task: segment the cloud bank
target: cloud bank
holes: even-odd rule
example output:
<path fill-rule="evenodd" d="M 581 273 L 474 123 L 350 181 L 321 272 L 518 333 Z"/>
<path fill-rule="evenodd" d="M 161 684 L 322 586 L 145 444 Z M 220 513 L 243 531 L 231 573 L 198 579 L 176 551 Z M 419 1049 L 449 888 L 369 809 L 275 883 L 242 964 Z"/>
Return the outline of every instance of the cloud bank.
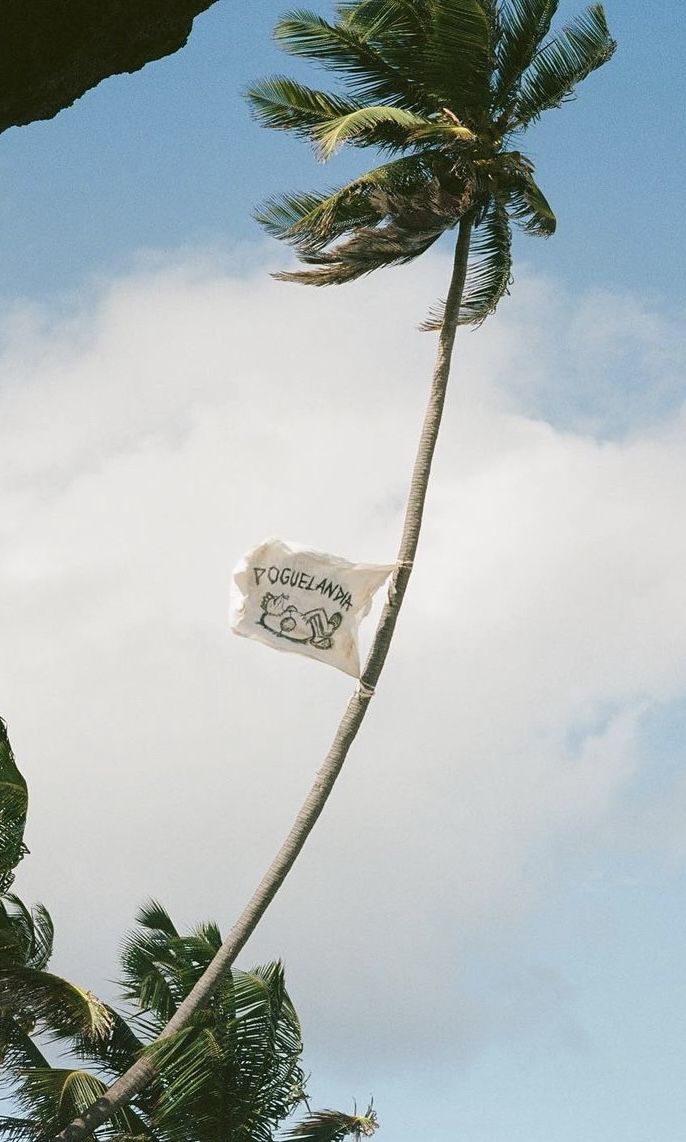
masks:
<path fill-rule="evenodd" d="M 343 674 L 231 637 L 227 620 L 230 572 L 241 553 L 271 533 L 369 563 L 393 561 L 435 343 L 415 327 L 443 287 L 448 268 L 443 256 L 347 290 L 308 291 L 270 282 L 260 253 L 231 260 L 151 259 L 57 313 L 19 305 L 3 322 L 0 359 L 0 675 L 3 712 L 31 788 L 30 848 L 17 888 L 51 907 L 59 933 L 55 967 L 106 993 L 116 973 L 117 943 L 143 897 L 157 895 L 184 924 L 213 915 L 226 929 L 281 839 L 331 738 L 351 685 Z M 310 1044 L 356 1076 L 402 1062 L 405 1037 L 425 1051 L 467 1060 L 493 1040 L 513 1033 L 580 1035 L 563 982 L 518 959 L 517 942 L 529 919 L 564 887 L 564 861 L 601 860 L 612 839 L 654 849 L 674 813 L 668 796 L 625 835 L 621 800 L 649 763 L 642 730 L 652 711 L 683 696 L 686 661 L 686 537 L 686 423 L 682 369 L 673 326 L 634 299 L 607 295 L 571 300 L 557 283 L 525 274 L 495 320 L 460 337 L 418 563 L 382 684 L 329 806 L 282 894 L 242 960 L 284 956 Z M 498 987 L 508 977 L 507 1011 Z"/>

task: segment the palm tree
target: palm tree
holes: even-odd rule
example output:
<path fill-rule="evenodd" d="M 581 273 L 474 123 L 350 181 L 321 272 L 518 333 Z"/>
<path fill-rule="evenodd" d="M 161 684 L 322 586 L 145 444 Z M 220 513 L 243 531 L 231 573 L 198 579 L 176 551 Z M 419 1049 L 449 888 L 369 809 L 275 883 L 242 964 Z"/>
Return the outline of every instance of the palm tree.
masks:
<path fill-rule="evenodd" d="M 428 403 L 411 480 L 402 537 L 389 593 L 358 688 L 348 703 L 330 749 L 284 843 L 207 971 L 163 1033 L 176 1033 L 210 997 L 261 918 L 296 859 L 324 805 L 363 720 L 385 662 L 414 561 L 457 330 L 460 325 L 480 324 L 495 308 L 511 282 L 511 224 L 532 235 L 549 236 L 555 229 L 555 216 L 534 178 L 533 165 L 518 147 L 525 130 L 546 111 L 570 99 L 579 83 L 610 58 L 615 48 L 601 4 L 594 4 L 556 34 L 550 31 L 559 0 L 339 0 L 334 21 L 300 10 L 280 20 L 275 30 L 277 42 L 291 54 L 323 66 L 341 82 L 335 92 L 314 89 L 281 75 L 258 84 L 248 93 L 255 115 L 262 124 L 310 139 L 319 158 L 328 159 L 345 143 L 378 151 L 388 160 L 333 192 L 286 194 L 268 201 L 257 216 L 270 233 L 292 245 L 305 268 L 276 275 L 281 279 L 319 286 L 344 283 L 380 268 L 412 261 L 448 232 L 457 231 L 452 272 L 445 300 L 430 315 L 424 327 L 438 330 L 438 349 Z M 60 1135 L 61 1142 L 76 1142 L 155 1077 L 149 1060 L 141 1060 L 93 1109 Z"/>
<path fill-rule="evenodd" d="M 0 717 L 0 897 L 8 892 L 15 878 L 15 869 L 27 851 L 23 840 L 28 804 L 28 791 L 26 781 L 17 766 L 9 739 L 6 724 Z"/>
<path fill-rule="evenodd" d="M 306 1100 L 300 1024 L 285 987 L 283 967 L 275 962 L 248 972 L 227 972 L 209 1005 L 184 1030 L 160 1042 L 157 1037 L 222 943 L 217 925 L 208 922 L 182 937 L 164 908 L 152 901 L 139 912 L 137 929 L 126 939 L 122 956 L 123 997 L 137 1009 L 129 1020 L 107 1006 L 108 1026 L 86 1032 L 68 1032 L 43 1020 L 42 1029 L 70 1048 L 72 1066 L 52 1067 L 45 1058 L 12 1066 L 15 1080 L 13 1095 L 20 1116 L 0 1118 L 0 1138 L 12 1142 L 35 1142 L 63 1126 L 103 1094 L 107 1083 L 145 1052 L 153 1058 L 158 1078 L 128 1106 L 117 1111 L 101 1135 L 128 1142 L 271 1142 L 281 1123 Z M 372 1133 L 377 1121 L 371 1107 L 366 1115 L 347 1115 L 331 1111 L 310 1114 L 282 1137 L 323 1142 L 336 1142 L 346 1136 Z"/>
<path fill-rule="evenodd" d="M 41 903 L 28 908 L 17 895 L 9 891 L 15 878 L 15 869 L 26 853 L 24 834 L 28 804 L 28 792 L 25 779 L 17 767 L 4 721 L 0 719 L 0 950 L 0 1065 L 17 1066 L 35 1066 L 44 1064 L 44 1057 L 31 1036 L 40 1023 L 48 1022 L 63 1034 L 99 1034 L 107 1027 L 107 1011 L 90 993 L 45 970 L 52 954 L 54 930 L 50 914 Z"/>

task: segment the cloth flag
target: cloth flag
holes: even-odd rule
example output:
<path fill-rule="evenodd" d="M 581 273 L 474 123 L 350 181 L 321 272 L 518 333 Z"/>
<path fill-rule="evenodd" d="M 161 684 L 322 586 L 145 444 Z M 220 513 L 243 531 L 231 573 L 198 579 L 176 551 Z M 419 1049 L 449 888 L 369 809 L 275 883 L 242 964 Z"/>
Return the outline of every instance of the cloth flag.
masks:
<path fill-rule="evenodd" d="M 393 570 L 393 566 L 352 563 L 335 556 L 273 538 L 264 541 L 245 555 L 234 570 L 231 597 L 231 626 L 236 634 L 258 640 L 275 649 L 302 654 L 327 663 L 357 678 L 360 673 L 358 638 L 359 623 L 369 611 L 373 597 Z"/>

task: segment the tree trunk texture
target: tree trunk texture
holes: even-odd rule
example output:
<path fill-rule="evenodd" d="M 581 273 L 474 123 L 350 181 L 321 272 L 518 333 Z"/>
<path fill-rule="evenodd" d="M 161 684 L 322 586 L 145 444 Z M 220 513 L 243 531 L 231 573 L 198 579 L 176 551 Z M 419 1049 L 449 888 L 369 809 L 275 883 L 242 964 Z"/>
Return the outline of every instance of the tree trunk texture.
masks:
<path fill-rule="evenodd" d="M 385 661 L 409 580 L 418 543 L 434 451 L 441 422 L 460 307 L 466 275 L 473 219 L 466 217 L 461 220 L 431 389 L 413 470 L 399 551 L 387 598 L 359 684 L 348 703 L 329 751 L 285 840 L 248 903 L 205 972 L 179 1007 L 159 1038 L 165 1038 L 187 1026 L 197 1011 L 208 1002 L 222 977 L 231 967 L 288 874 L 321 813 L 364 718 Z M 55 1137 L 54 1142 L 79 1142 L 134 1098 L 155 1076 L 155 1066 L 144 1055 L 90 1107 Z"/>

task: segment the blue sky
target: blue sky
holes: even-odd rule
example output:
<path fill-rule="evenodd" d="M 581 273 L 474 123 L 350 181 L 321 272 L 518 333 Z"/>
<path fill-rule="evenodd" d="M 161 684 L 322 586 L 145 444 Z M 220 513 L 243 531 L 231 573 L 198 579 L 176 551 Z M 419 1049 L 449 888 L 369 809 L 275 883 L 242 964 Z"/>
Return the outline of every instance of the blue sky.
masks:
<path fill-rule="evenodd" d="M 5 133 L 0 154 L 2 226 L 4 253 L 0 282 L 4 296 L 41 294 L 83 281 L 84 276 L 117 267 L 140 246 L 157 248 L 255 237 L 250 211 L 262 197 L 280 189 L 336 180 L 349 166 L 343 156 L 327 171 L 317 169 L 304 145 L 254 127 L 240 94 L 254 78 L 274 70 L 293 71 L 294 63 L 270 45 L 270 29 L 283 8 L 272 0 L 253 7 L 248 20 L 242 7 L 222 1 L 196 21 L 192 37 L 185 50 L 134 75 L 110 79 L 54 120 Z M 587 82 L 578 101 L 544 120 L 531 134 L 528 144 L 560 222 L 556 240 L 526 255 L 570 282 L 638 288 L 664 303 L 681 282 L 681 249 L 673 228 L 682 196 L 684 158 L 677 139 L 684 125 L 681 73 L 685 34 L 682 8 L 674 0 L 656 7 L 627 0 L 607 6 L 619 50 L 612 64 Z M 574 3 L 562 1 L 560 16 L 575 12 Z"/>
<path fill-rule="evenodd" d="M 683 194 L 683 8 L 673 0 L 658 6 L 609 0 L 606 12 L 620 47 L 614 60 L 530 134 L 529 149 L 560 224 L 551 242 L 518 241 L 515 287 L 493 322 L 461 341 L 422 551 L 377 710 L 295 875 L 245 956 L 284 956 L 304 1023 L 315 1103 L 347 1105 L 373 1091 L 386 1139 L 485 1142 L 682 1142 L 684 1121 L 686 789 L 683 770 L 686 713 L 683 245 L 677 225 Z M 271 532 L 370 561 L 390 561 L 433 345 L 414 328 L 444 287 L 446 254 L 344 291 L 311 295 L 270 284 L 267 272 L 286 257 L 257 233 L 250 210 L 272 191 L 333 183 L 354 168 L 344 155 L 324 171 L 303 146 L 252 124 L 240 93 L 254 77 L 294 67 L 268 39 L 281 3 L 243 7 L 222 1 L 198 20 L 187 48 L 135 75 L 109 80 L 55 119 L 0 136 L 0 351 L 0 472 L 6 509 L 0 522 L 0 671 L 10 732 L 32 788 L 31 850 L 16 888 L 49 904 L 58 922 L 57 968 L 98 990 L 116 975 L 116 946 L 143 893 L 157 894 L 187 923 L 214 914 L 226 928 L 277 842 L 323 751 L 348 693 L 346 679 L 245 646 L 226 632 L 229 570 L 242 551 Z"/>

